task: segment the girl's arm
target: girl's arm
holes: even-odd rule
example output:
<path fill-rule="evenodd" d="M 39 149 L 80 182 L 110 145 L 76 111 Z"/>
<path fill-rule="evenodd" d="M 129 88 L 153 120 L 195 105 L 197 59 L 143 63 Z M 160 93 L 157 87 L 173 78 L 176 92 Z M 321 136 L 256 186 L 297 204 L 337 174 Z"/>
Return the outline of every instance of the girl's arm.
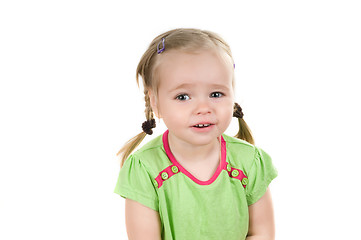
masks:
<path fill-rule="evenodd" d="M 152 240 L 161 240 L 161 227 L 160 220 L 158 212 L 143 205 L 135 201 L 126 198 L 125 203 L 125 207 L 126 225 L 128 237 L 129 240 L 145 240 L 143 239 Z"/>
<path fill-rule="evenodd" d="M 246 240 L 275 240 L 275 229 L 273 209 L 272 203 L 271 194 L 269 189 L 267 189 L 266 193 L 255 203 L 249 206 L 249 229 L 248 234 Z"/>

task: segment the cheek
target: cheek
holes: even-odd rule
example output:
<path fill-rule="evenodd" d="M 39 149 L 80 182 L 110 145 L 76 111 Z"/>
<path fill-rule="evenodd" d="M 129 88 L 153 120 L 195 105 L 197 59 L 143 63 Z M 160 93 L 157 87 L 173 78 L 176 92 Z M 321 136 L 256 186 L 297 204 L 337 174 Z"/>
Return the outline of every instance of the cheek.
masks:
<path fill-rule="evenodd" d="M 167 101 L 163 101 L 165 102 L 160 102 L 158 106 L 158 109 L 160 117 L 161 118 L 165 121 L 171 120 L 172 122 L 175 121 L 182 119 L 182 113 L 184 117 L 184 110 L 183 112 L 181 108 L 180 110 L 179 107 L 175 106 Z"/>
<path fill-rule="evenodd" d="M 228 105 L 224 107 L 222 113 L 223 117 L 226 121 L 230 123 L 233 116 L 233 103 L 229 103 L 231 104 L 226 104 Z"/>
<path fill-rule="evenodd" d="M 227 119 L 228 117 L 229 121 L 230 122 L 233 116 L 233 109 L 234 108 L 230 109 L 225 113 Z"/>
<path fill-rule="evenodd" d="M 234 102 L 232 98 L 228 98 L 223 104 L 224 105 L 222 109 L 225 111 L 223 112 L 233 115 L 234 103 Z"/>

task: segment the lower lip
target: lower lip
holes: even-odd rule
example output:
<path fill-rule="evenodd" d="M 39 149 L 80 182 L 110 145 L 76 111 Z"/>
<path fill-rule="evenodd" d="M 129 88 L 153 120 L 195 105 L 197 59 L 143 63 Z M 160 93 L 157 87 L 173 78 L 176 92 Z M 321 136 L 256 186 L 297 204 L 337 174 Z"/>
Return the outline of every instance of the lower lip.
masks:
<path fill-rule="evenodd" d="M 197 132 L 204 133 L 204 132 L 208 132 L 214 128 L 212 127 L 216 126 L 212 124 L 213 125 L 211 125 L 207 127 L 199 128 L 195 127 L 191 127 L 192 129 L 193 130 Z"/>

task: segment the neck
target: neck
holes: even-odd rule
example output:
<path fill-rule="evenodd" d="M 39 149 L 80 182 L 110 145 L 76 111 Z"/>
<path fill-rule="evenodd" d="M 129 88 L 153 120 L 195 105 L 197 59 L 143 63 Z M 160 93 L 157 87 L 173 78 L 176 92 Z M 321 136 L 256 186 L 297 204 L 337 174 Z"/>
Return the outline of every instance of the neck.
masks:
<path fill-rule="evenodd" d="M 200 163 L 205 163 L 211 159 L 215 159 L 220 160 L 220 154 L 221 150 L 220 137 L 215 139 L 215 140 L 205 145 L 194 145 L 184 141 L 177 139 L 171 134 L 168 135 L 168 142 L 172 153 L 179 163 L 191 163 L 195 164 Z"/>

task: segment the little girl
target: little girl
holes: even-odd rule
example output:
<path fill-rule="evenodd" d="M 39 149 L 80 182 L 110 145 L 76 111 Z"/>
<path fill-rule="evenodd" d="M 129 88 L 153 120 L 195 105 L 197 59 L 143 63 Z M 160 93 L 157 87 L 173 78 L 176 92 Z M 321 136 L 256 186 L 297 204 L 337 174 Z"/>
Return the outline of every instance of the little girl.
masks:
<path fill-rule="evenodd" d="M 146 107 L 145 111 L 147 120 L 142 124 L 143 132 L 132 139 L 117 153 L 122 155 L 122 166 L 114 192 L 125 198 L 125 209 L 127 233 L 130 240 L 209 240 L 274 239 L 274 225 L 272 204 L 268 185 L 278 174 L 272 164 L 270 156 L 261 149 L 255 146 L 251 133 L 243 118 L 242 108 L 234 101 L 234 64 L 230 49 L 223 39 L 215 33 L 194 29 L 175 29 L 162 34 L 154 39 L 142 57 L 137 68 L 137 83 L 140 75 L 143 81 Z M 131 155 L 132 151 L 137 147 L 147 134 L 151 135 L 156 123 L 153 114 L 164 121 L 168 129 L 162 136 L 158 136 Z M 232 116 L 239 119 L 239 131 L 235 138 L 223 134 L 231 122 Z"/>

